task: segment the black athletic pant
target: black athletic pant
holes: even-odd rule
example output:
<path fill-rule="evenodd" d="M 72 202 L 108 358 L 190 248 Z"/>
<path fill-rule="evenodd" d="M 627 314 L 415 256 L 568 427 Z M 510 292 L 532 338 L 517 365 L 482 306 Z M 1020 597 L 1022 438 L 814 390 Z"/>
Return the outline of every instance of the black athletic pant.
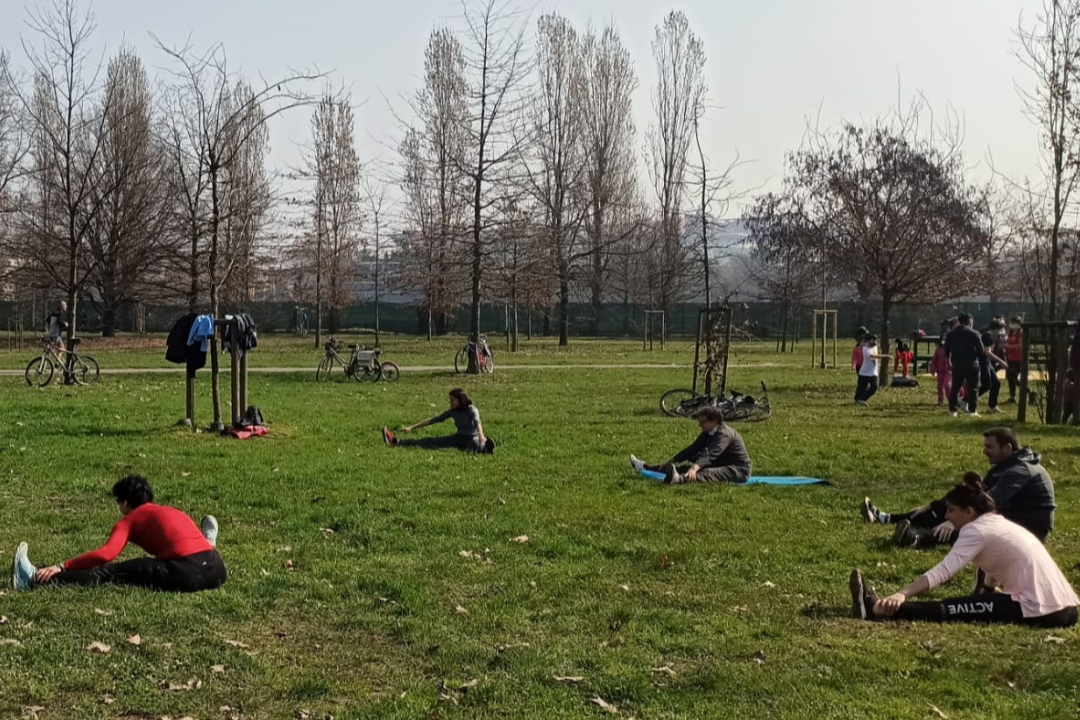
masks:
<path fill-rule="evenodd" d="M 976 412 L 978 403 L 979 378 L 980 372 L 978 366 L 970 367 L 953 367 L 953 382 L 949 400 L 949 406 L 950 412 L 955 412 L 959 406 L 959 395 L 961 387 L 966 387 L 966 402 L 969 412 Z"/>
<path fill-rule="evenodd" d="M 456 434 L 452 435 L 417 438 L 398 438 L 394 444 L 406 447 L 417 447 L 430 450 L 451 449 L 456 449 L 467 452 L 483 452 L 484 448 L 477 443 L 473 438 Z"/>
<path fill-rule="evenodd" d="M 930 503 L 928 510 L 918 513 L 911 512 L 900 514 L 890 514 L 889 523 L 896 524 L 907 519 L 913 527 L 929 530 L 936 527 L 945 521 L 946 503 L 944 499 L 939 499 Z M 1030 527 L 1023 525 L 1026 529 L 1038 538 L 1044 545 L 1050 532 L 1049 528 Z M 945 544 L 954 544 L 958 536 L 958 531 L 954 531 Z M 934 541 L 928 540 L 925 546 L 933 545 Z"/>
<path fill-rule="evenodd" d="M 993 408 L 997 407 L 998 403 L 1001 386 L 1001 382 L 997 375 L 996 369 L 991 367 L 987 367 L 980 370 L 980 396 L 989 392 L 988 407 Z"/>
<path fill-rule="evenodd" d="M 878 378 L 876 375 L 872 376 L 867 376 L 859 375 L 858 378 L 855 396 L 855 400 L 866 402 L 878 391 Z"/>
<path fill-rule="evenodd" d="M 1017 391 L 1020 385 L 1020 378 L 1022 363 L 1019 361 L 1010 361 L 1007 366 L 1006 377 L 1008 383 L 1010 400 L 1016 400 L 1017 396 Z"/>
<path fill-rule="evenodd" d="M 117 585 L 133 586 L 169 592 L 194 592 L 218 588 L 226 582 L 227 574 L 223 561 L 215 550 L 171 560 L 160 560 L 153 558 L 142 558 L 116 563 L 111 563 L 87 570 L 68 570 L 57 574 L 44 586 L 82 586 Z"/>
<path fill-rule="evenodd" d="M 699 469 L 696 477 L 698 483 L 728 483 L 741 484 L 747 482 L 752 470 L 748 467 L 725 465 L 726 466 L 707 467 Z M 692 464 L 687 463 L 676 466 L 676 471 L 684 477 Z M 645 464 L 644 469 L 657 472 L 664 472 L 662 465 L 651 465 Z"/>
<path fill-rule="evenodd" d="M 1078 618 L 1077 607 L 1066 608 L 1044 616 L 1025 618 L 1020 604 L 1007 594 L 990 593 L 949 599 L 941 601 L 905 602 L 890 619 L 896 620 L 919 621 L 942 623 L 953 622 L 1008 624 L 1018 624 L 1041 628 L 1064 628 L 1076 625 Z"/>

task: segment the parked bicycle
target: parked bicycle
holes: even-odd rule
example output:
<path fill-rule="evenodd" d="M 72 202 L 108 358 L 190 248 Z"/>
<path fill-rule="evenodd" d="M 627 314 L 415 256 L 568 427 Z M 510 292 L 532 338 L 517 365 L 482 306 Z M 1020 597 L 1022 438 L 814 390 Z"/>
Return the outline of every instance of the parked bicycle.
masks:
<path fill-rule="evenodd" d="M 380 360 L 381 351 L 377 349 L 368 351 L 358 344 L 348 346 L 352 353 L 347 362 L 342 355 L 343 344 L 331 337 L 324 346 L 325 354 L 317 367 L 316 376 L 318 381 L 328 379 L 335 364 L 341 365 L 346 376 L 360 382 L 367 380 L 393 382 L 399 379 L 400 369 L 396 363 Z"/>
<path fill-rule="evenodd" d="M 761 382 L 762 397 L 758 398 L 733 391 L 728 396 L 716 395 L 702 395 L 688 389 L 674 389 L 667 392 L 660 398 L 660 408 L 666 414 L 673 417 L 691 417 L 700 410 L 706 407 L 717 407 L 722 411 L 725 421 L 732 422 L 740 421 L 749 422 L 757 422 L 767 420 L 771 415 L 771 407 L 765 383 Z"/>
<path fill-rule="evenodd" d="M 486 374 L 494 371 L 493 353 L 486 341 L 486 336 L 480 334 L 478 342 L 468 341 L 456 354 L 454 360 L 455 371 L 462 374 L 468 370 L 470 357 L 476 354 L 476 364 L 480 372 Z"/>
<path fill-rule="evenodd" d="M 88 355 L 79 355 L 74 348 L 81 342 L 81 338 L 72 338 L 69 342 L 71 349 L 69 350 L 57 344 L 50 338 L 42 338 L 43 349 L 40 357 L 31 360 L 24 373 L 25 379 L 29 386 L 46 387 L 51 381 L 56 369 L 70 376 L 76 384 L 91 385 L 98 381 L 100 373 L 98 364 L 94 358 Z"/>

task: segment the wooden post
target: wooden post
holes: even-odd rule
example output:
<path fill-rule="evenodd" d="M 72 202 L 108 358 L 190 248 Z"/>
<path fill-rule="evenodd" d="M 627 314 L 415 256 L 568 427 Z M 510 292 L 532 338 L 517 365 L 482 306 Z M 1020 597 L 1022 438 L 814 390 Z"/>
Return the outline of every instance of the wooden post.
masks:
<path fill-rule="evenodd" d="M 817 345 L 817 332 L 819 315 L 818 311 L 812 311 L 812 331 L 811 338 L 812 342 L 811 359 L 811 366 L 813 369 L 815 362 L 816 351 Z"/>
<path fill-rule="evenodd" d="M 838 311 L 833 311 L 833 338 L 834 342 L 833 351 L 833 363 L 834 369 L 839 369 L 838 358 Z"/>
<path fill-rule="evenodd" d="M 665 344 L 666 328 L 666 313 L 661 313 L 661 330 L 660 347 L 663 352 Z"/>
<path fill-rule="evenodd" d="M 1054 328 L 1052 336 L 1056 344 L 1057 356 L 1055 360 L 1056 374 L 1054 380 L 1054 401 L 1053 408 L 1047 407 L 1047 423 L 1060 423 L 1063 417 L 1065 381 L 1068 365 L 1070 344 L 1068 335 L 1069 325 L 1063 323 L 1060 329 L 1060 340 L 1058 344 L 1058 329 Z"/>
<path fill-rule="evenodd" d="M 189 375 L 185 370 L 186 378 L 186 421 L 188 426 L 195 428 L 195 376 Z"/>
<path fill-rule="evenodd" d="M 1022 340 L 1022 353 L 1020 377 L 1020 395 L 1017 419 L 1018 422 L 1022 423 L 1026 422 L 1026 418 L 1028 402 L 1029 390 L 1030 354 L 1030 331 L 1021 324 Z"/>
<path fill-rule="evenodd" d="M 237 337 L 235 321 L 230 321 L 230 336 L 232 340 L 232 346 L 230 349 L 230 359 L 231 399 L 232 409 L 231 416 L 233 426 L 237 425 L 242 412 L 239 408 L 240 401 L 239 365 L 240 361 L 238 351 L 236 347 L 237 341 Z"/>
<path fill-rule="evenodd" d="M 245 413 L 248 406 L 248 366 L 247 353 L 246 351 L 241 354 L 239 361 L 239 397 L 240 399 L 239 412 L 242 416 Z"/>

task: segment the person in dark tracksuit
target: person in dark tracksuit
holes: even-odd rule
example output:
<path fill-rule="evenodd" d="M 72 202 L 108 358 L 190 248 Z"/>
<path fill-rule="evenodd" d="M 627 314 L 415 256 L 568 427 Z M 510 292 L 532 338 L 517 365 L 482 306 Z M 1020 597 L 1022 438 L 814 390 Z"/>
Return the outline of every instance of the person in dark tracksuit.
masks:
<path fill-rule="evenodd" d="M 1027 447 L 1022 447 L 1016 434 L 1009 428 L 993 428 L 983 434 L 983 452 L 992 466 L 982 480 L 1000 515 L 1023 527 L 1043 542 L 1053 529 L 1056 505 L 1053 481 L 1048 472 L 1040 463 L 1039 455 Z M 869 499 L 865 497 L 861 510 L 865 522 L 897 525 L 892 541 L 899 547 L 923 547 L 954 543 L 958 536 L 957 530 L 945 519 L 946 503 L 944 499 L 934 501 L 908 513 L 892 514 L 879 511 Z"/>
<path fill-rule="evenodd" d="M 27 590 L 40 587 L 122 585 L 172 592 L 194 592 L 213 589 L 225 584 L 227 576 L 225 565 L 216 550 L 218 523 L 212 516 L 205 516 L 199 527 L 181 510 L 153 503 L 153 490 L 144 478 L 132 475 L 119 480 L 111 490 L 123 517 L 113 528 L 106 543 L 100 548 L 57 565 L 38 569 L 29 562 L 26 542 L 19 544 L 13 562 L 12 583 L 15 590 Z M 129 542 L 136 544 L 152 556 L 119 562 L 114 562 Z"/>
<path fill-rule="evenodd" d="M 859 569 L 853 570 L 849 578 L 853 615 L 862 620 L 895 620 L 933 622 L 1006 623 L 1038 628 L 1065 628 L 1077 624 L 1080 599 L 1043 544 L 1026 529 L 996 513 L 993 499 L 985 493 L 975 473 L 974 481 L 956 486 L 945 496 L 947 520 L 959 530 L 957 542 L 943 560 L 900 591 L 880 599 L 865 582 Z M 912 602 L 908 600 L 952 579 L 969 563 L 976 564 L 980 576 L 986 579 L 986 590 L 969 596 L 936 601 Z"/>
<path fill-rule="evenodd" d="M 478 410 L 463 389 L 450 390 L 449 397 L 450 408 L 439 415 L 420 422 L 414 425 L 400 428 L 398 432 L 408 434 L 414 430 L 453 419 L 457 432 L 453 435 L 412 439 L 400 439 L 385 426 L 382 430 L 383 441 L 389 446 L 409 446 L 427 449 L 456 449 L 467 452 L 490 453 L 494 450 L 494 442 L 485 435 Z"/>
<path fill-rule="evenodd" d="M 631 464 L 637 472 L 643 469 L 663 473 L 667 484 L 710 482 L 745 483 L 751 475 L 751 462 L 741 435 L 723 422 L 723 413 L 719 408 L 709 407 L 701 410 L 696 415 L 701 432 L 694 442 L 665 463 L 658 465 L 645 464 L 632 455 Z"/>
<path fill-rule="evenodd" d="M 984 348 L 980 334 L 972 328 L 972 318 L 967 312 L 958 316 L 959 324 L 947 334 L 945 344 L 945 351 L 952 365 L 953 381 L 949 399 L 949 410 L 951 415 L 957 416 L 960 388 L 965 387 L 966 412 L 972 415 L 977 415 L 980 368 L 980 362 L 984 355 Z"/>

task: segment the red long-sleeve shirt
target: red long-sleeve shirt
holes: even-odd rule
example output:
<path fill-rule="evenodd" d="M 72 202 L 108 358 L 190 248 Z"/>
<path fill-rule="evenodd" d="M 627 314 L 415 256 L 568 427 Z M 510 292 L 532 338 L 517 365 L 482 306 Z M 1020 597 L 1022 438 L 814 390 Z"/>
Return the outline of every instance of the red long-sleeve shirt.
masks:
<path fill-rule="evenodd" d="M 160 560 L 178 559 L 213 549 L 191 518 L 180 510 L 147 502 L 134 509 L 120 520 L 113 528 L 106 543 L 99 549 L 83 554 L 64 563 L 64 568 L 68 570 L 90 569 L 113 561 L 129 542 L 133 542 L 149 554 Z"/>

